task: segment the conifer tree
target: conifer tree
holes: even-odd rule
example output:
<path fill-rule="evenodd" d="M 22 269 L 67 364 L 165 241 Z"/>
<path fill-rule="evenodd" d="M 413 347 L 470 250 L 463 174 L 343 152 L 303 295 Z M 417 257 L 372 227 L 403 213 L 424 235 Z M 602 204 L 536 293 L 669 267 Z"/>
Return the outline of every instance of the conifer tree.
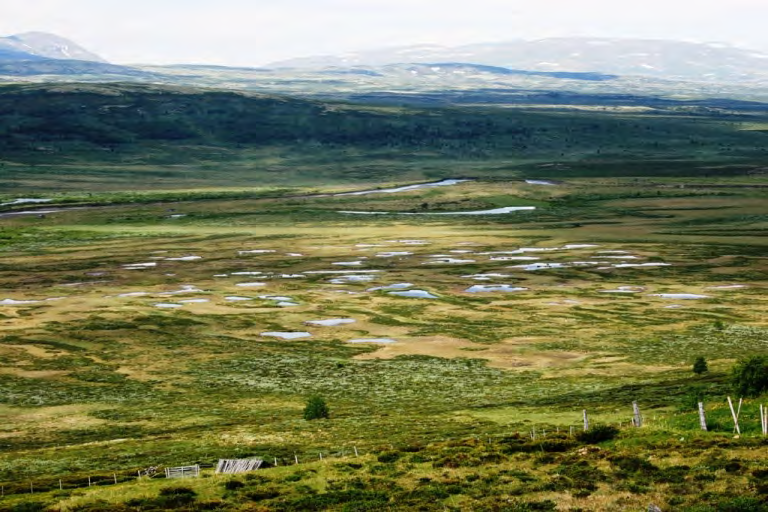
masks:
<path fill-rule="evenodd" d="M 308 400 L 303 413 L 304 420 L 309 420 L 329 418 L 329 410 L 325 401 L 321 396 L 313 395 Z"/>
<path fill-rule="evenodd" d="M 700 356 L 695 359 L 692 369 L 695 374 L 700 375 L 708 371 L 708 366 L 704 356 Z"/>

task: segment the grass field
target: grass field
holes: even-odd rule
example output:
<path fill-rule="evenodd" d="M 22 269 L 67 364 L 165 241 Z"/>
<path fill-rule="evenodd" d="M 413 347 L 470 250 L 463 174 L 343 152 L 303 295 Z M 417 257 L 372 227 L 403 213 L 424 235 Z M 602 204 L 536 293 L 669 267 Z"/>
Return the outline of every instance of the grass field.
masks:
<path fill-rule="evenodd" d="M 524 177 L 557 179 L 553 186 L 499 178 L 392 194 L 318 197 L 312 194 L 352 190 L 353 186 L 201 189 L 137 194 L 93 192 L 52 195 L 52 206 L 92 206 L 43 215 L 0 216 L 0 480 L 3 484 L 2 510 L 324 510 L 642 510 L 653 502 L 667 510 L 764 510 L 767 466 L 755 399 L 744 402 L 742 436 L 736 440 L 725 399 L 731 393 L 726 376 L 737 359 L 768 352 L 766 286 L 766 192 L 760 175 L 740 174 L 709 177 L 569 177 L 531 166 Z M 173 466 L 258 455 L 280 466 L 243 478 L 214 477 L 182 482 L 181 490 L 159 492 L 170 484 L 154 478 L 135 483 L 136 471 L 151 466 Z M 618 437 L 598 445 L 570 434 L 586 408 L 593 423 L 619 427 Z M 537 209 L 501 215 L 354 215 L 338 211 L 379 211 L 426 214 L 508 207 L 533 205 Z M 330 420 L 303 421 L 303 405 L 311 394 L 323 395 L 331 409 Z M 695 405 L 700 397 L 707 403 L 711 432 L 699 432 Z M 640 404 L 647 423 L 642 429 L 629 428 L 633 400 Z M 699 377 L 690 371 L 695 357 L 706 356 L 710 371 Z M 285 341 L 262 333 L 303 331 L 312 336 Z M 306 325 L 307 320 L 354 319 L 338 327 Z M 507 285 L 516 291 L 467 291 L 477 285 Z M 411 298 L 392 293 L 421 289 L 435 298 Z M 349 343 L 353 340 L 391 338 L 395 343 Z M 87 487 L 87 477 L 114 484 L 120 485 Z"/>

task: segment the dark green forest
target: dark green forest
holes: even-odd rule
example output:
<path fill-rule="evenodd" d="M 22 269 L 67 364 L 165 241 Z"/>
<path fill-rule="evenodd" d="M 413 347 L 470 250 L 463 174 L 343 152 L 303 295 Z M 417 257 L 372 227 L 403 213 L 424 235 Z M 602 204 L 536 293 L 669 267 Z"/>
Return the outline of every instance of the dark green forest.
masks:
<path fill-rule="evenodd" d="M 571 157 L 586 153 L 598 157 L 653 153 L 654 157 L 679 155 L 682 148 L 690 148 L 700 155 L 728 157 L 753 156 L 764 151 L 765 133 L 739 131 L 740 123 L 754 120 L 738 113 L 712 118 L 690 115 L 650 115 L 585 112 L 547 113 L 513 110 L 449 107 L 428 109 L 393 107 L 370 107 L 340 103 L 225 91 L 131 84 L 61 84 L 57 85 L 12 85 L 0 87 L 0 149 L 17 157 L 26 152 L 113 151 L 138 143 L 183 144 L 235 147 L 253 147 L 282 145 L 375 148 L 406 148 L 480 156 Z"/>

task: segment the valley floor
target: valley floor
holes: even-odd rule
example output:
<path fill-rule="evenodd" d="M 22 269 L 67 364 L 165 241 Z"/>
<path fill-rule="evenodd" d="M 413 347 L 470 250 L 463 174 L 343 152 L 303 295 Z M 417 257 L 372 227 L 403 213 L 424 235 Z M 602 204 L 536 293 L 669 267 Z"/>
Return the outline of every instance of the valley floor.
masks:
<path fill-rule="evenodd" d="M 558 179 L 551 181 L 481 180 L 389 193 L 340 196 L 272 197 L 257 191 L 212 197 L 191 190 L 171 203 L 168 198 L 85 209 L 0 217 L 0 415 L 1 510 L 490 510 L 641 510 L 653 503 L 665 510 L 764 510 L 766 506 L 766 443 L 757 414 L 766 397 L 743 402 L 741 436 L 735 438 L 726 396 L 734 397 L 727 376 L 737 359 L 767 353 L 765 190 L 755 177 L 740 177 L 723 189 L 706 180 Z M 255 456 L 279 466 L 235 478 L 210 475 L 174 484 L 156 479 L 134 480 L 138 470 Z M 331 408 L 330 420 L 305 421 L 301 412 L 310 395 L 321 395 Z M 696 403 L 706 402 L 710 432 L 699 431 Z M 581 434 L 583 410 L 605 439 Z M 511 207 L 530 209 L 495 215 L 449 215 Z M 640 404 L 645 426 L 631 428 L 632 402 Z M 698 356 L 705 356 L 710 371 L 697 376 L 690 367 Z M 353 215 L 341 211 L 386 211 L 394 214 Z M 350 191 L 339 187 L 288 194 Z M 97 207 L 105 196 L 96 193 L 88 201 Z M 69 204 L 54 196 L 49 209 Z M 88 476 L 105 485 L 87 488 Z"/>

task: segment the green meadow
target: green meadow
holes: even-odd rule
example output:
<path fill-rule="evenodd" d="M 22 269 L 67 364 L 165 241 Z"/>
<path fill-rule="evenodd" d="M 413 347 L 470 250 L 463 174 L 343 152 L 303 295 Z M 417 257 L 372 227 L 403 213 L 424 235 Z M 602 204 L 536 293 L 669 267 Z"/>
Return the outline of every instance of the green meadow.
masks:
<path fill-rule="evenodd" d="M 188 160 L 166 168 L 161 162 L 115 163 L 88 145 L 47 157 L 19 143 L 6 154 L 2 177 L 16 188 L 4 190 L 0 222 L 0 510 L 646 510 L 651 502 L 665 510 L 765 510 L 768 493 L 768 439 L 762 434 L 758 410 L 768 397 L 744 398 L 737 436 L 726 398 L 737 399 L 728 376 L 739 359 L 768 354 L 766 206 L 764 132 L 731 130 L 735 155 L 715 140 L 738 121 L 713 118 L 648 120 L 705 134 L 683 148 L 672 140 L 657 158 L 643 158 L 635 138 L 631 156 L 622 157 L 618 135 L 608 156 L 560 155 L 547 146 L 524 158 L 448 154 L 417 155 L 390 147 L 378 153 L 360 145 L 344 149 L 304 146 L 265 165 L 269 148 L 225 148 L 240 160 L 193 162 L 198 154 L 174 143 L 163 146 L 164 155 Z M 246 475 L 213 475 L 218 458 L 262 457 L 269 467 Z M 202 477 L 177 481 L 137 476 L 148 467 L 202 466 Z M 305 421 L 301 412 L 312 395 L 322 396 L 331 411 L 328 419 Z M 472 178 L 458 184 L 391 192 L 379 190 L 444 178 Z M 697 402 L 705 402 L 709 431 L 700 431 Z M 631 427 L 633 401 L 642 409 L 643 427 Z M 503 214 L 465 214 L 508 207 L 531 207 Z M 451 110 L 442 121 L 455 130 L 461 111 Z M 695 375 L 691 365 L 703 355 L 709 371 Z M 622 119 L 619 126 L 655 133 L 653 129 Z M 117 151 L 139 155 L 142 145 L 131 145 Z M 592 428 L 583 432 L 582 411 L 587 411 Z M 291 340 L 273 333 L 307 333 Z M 338 319 L 347 323 L 320 325 L 311 322 Z M 372 188 L 372 194 L 335 195 Z M 51 200 L 7 204 L 18 198 Z"/>
<path fill-rule="evenodd" d="M 676 445 L 675 467 L 715 455 L 741 460 L 740 476 L 764 469 L 754 447 L 764 445 L 756 410 L 759 399 L 745 402 L 742 438 L 735 440 L 725 397 L 731 394 L 727 374 L 737 359 L 766 352 L 765 298 L 764 191 L 747 178 L 736 188 L 681 187 L 670 181 L 638 185 L 631 179 L 600 180 L 581 178 L 541 186 L 518 180 L 477 181 L 392 194 L 319 197 L 258 197 L 194 197 L 181 201 L 105 205 L 46 214 L 2 217 L 2 284 L 5 294 L 2 312 L 2 453 L 0 471 L 9 504 L 37 501 L 69 511 L 99 500 L 125 504 L 134 495 L 149 496 L 164 486 L 155 482 L 82 489 L 88 477 L 126 479 L 145 467 L 213 463 L 218 458 L 258 456 L 279 464 L 243 486 L 270 487 L 269 498 L 251 499 L 244 492 L 217 491 L 230 480 L 184 481 L 225 509 L 238 510 L 252 502 L 270 509 L 297 509 L 301 489 L 284 481 L 304 481 L 319 501 L 334 488 L 329 482 L 362 478 L 359 490 L 381 501 L 383 480 L 407 489 L 424 479 L 461 479 L 460 488 L 440 499 L 410 498 L 424 505 L 468 509 L 498 506 L 465 480 L 473 473 L 482 481 L 521 463 L 536 484 L 486 484 L 494 497 L 588 508 L 618 507 L 618 488 L 626 506 L 641 506 L 651 493 L 658 500 L 682 499 L 653 478 L 633 489 L 623 476 L 599 479 L 591 491 L 542 484 L 584 445 L 570 435 L 581 431 L 581 411 L 586 408 L 594 424 L 615 425 L 621 432 L 610 453 L 640 452 L 651 458 L 668 443 Z M 709 468 L 714 502 L 752 495 L 745 479 Z M 440 213 L 536 204 L 537 209 L 498 215 L 360 215 L 336 213 L 341 210 Z M 529 446 L 511 457 L 507 443 L 524 443 L 533 428 L 548 433 L 558 455 Z M 311 422 L 301 419 L 304 402 L 313 393 L 326 398 L 332 418 Z M 395 296 L 383 287 L 399 283 L 431 293 L 431 299 Z M 711 432 L 698 432 L 695 403 L 702 396 L 710 409 Z M 474 460 L 469 472 L 460 461 L 447 478 L 435 461 L 460 455 Z M 629 427 L 633 401 L 638 401 L 648 422 L 641 430 Z M 577 458 L 592 471 L 615 472 L 611 462 Z M 261 333 L 305 331 L 312 337 L 284 341 Z M 473 285 L 506 285 L 520 290 L 467 293 Z M 705 355 L 710 371 L 700 376 L 690 372 L 694 358 Z M 335 326 L 307 326 L 307 320 L 354 319 L 354 323 Z M 285 467 L 296 460 L 313 460 L 325 452 L 328 462 Z M 393 339 L 394 344 L 349 343 L 355 339 Z M 694 294 L 699 299 L 664 298 L 661 294 Z M 385 450 L 394 461 L 377 463 Z M 31 482 L 42 494 L 26 494 Z M 362 459 L 349 459 L 355 446 Z M 70 490 L 56 488 L 60 478 Z"/>

